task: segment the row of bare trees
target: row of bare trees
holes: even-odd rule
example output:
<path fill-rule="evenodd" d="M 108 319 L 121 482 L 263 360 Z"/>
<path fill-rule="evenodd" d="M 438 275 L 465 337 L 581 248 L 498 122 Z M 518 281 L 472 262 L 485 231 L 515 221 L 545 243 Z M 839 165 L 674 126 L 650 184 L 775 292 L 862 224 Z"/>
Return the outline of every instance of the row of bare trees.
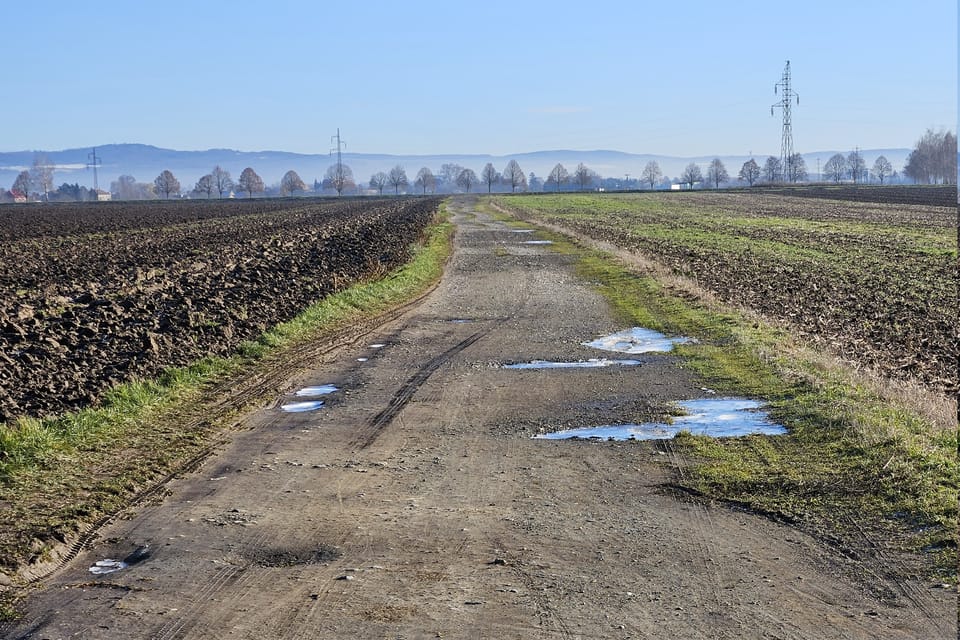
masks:
<path fill-rule="evenodd" d="M 914 149 L 909 156 L 903 173 L 918 183 L 931 184 L 956 184 L 958 176 L 957 157 L 957 136 L 950 132 L 937 132 L 930 129 L 917 141 Z"/>

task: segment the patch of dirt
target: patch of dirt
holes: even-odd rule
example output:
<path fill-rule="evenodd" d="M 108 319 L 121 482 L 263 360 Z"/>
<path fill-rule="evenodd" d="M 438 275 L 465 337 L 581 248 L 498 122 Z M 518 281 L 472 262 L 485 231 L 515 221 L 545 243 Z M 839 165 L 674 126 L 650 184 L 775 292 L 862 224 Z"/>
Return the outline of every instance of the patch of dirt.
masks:
<path fill-rule="evenodd" d="M 5 637 L 157 638 L 476 637 L 505 638 L 775 638 L 795 640 L 955 638 L 956 594 L 908 573 L 899 552 L 863 547 L 856 558 L 795 527 L 671 491 L 690 463 L 666 443 L 531 440 L 532 425 L 577 426 L 647 413 L 669 398 L 698 397 L 702 384 L 670 356 L 649 358 L 642 366 L 542 371 L 504 370 L 501 362 L 597 357 L 580 342 L 620 329 L 602 298 L 573 275 L 572 258 L 526 244 L 463 199 L 456 201 L 457 249 L 442 283 L 420 306 L 383 327 L 370 343 L 384 343 L 374 356 L 362 345 L 346 346 L 286 386 L 290 398 L 299 386 L 333 383 L 342 389 L 338 404 L 312 413 L 286 414 L 274 406 L 243 417 L 244 427 L 200 470 L 170 482 L 165 500 L 108 526 L 100 535 L 163 548 L 152 560 L 109 575 L 109 584 L 141 587 L 148 591 L 60 587 L 90 581 L 85 568 L 104 551 L 94 544 L 25 599 L 22 620 L 0 627 Z M 260 514 L 254 526 L 208 526 L 202 518 L 234 509 Z M 341 555 L 304 565 L 320 542 Z M 264 550 L 295 561 L 282 566 L 261 567 Z M 227 477 L 212 483 L 214 471 L 233 469 Z M 470 324 L 438 321 L 445 318 L 471 318 Z"/>

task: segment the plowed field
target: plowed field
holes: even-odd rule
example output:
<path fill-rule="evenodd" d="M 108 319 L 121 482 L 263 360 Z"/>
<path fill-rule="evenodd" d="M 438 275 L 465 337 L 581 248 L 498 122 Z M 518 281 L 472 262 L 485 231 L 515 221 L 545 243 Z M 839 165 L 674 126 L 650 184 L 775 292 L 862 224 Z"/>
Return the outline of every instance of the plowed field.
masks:
<path fill-rule="evenodd" d="M 727 301 L 791 323 L 798 332 L 825 345 L 849 362 L 877 370 L 889 378 L 917 380 L 934 388 L 952 392 L 957 390 L 958 334 L 956 308 L 957 220 L 955 207 L 852 200 L 824 199 L 830 193 L 820 188 L 801 197 L 773 194 L 706 192 L 617 195 L 575 195 L 499 198 L 498 202 L 515 211 L 653 257 Z M 897 191 L 898 200 L 927 198 L 931 191 Z"/>
<path fill-rule="evenodd" d="M 183 365 L 207 354 L 226 354 L 274 324 L 290 319 L 310 303 L 358 281 L 383 274 L 409 259 L 409 248 L 435 214 L 438 199 L 313 202 L 296 201 L 237 201 L 36 205 L 0 209 L 3 255 L 0 265 L 0 423 L 21 415 L 42 416 L 91 404 L 111 385 L 137 377 L 150 377 L 170 366 Z"/>

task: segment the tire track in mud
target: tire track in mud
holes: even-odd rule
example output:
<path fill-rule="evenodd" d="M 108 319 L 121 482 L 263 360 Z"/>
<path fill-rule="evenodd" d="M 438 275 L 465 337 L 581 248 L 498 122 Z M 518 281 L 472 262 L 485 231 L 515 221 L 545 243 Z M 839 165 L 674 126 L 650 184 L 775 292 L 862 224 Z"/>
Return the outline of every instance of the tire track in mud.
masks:
<path fill-rule="evenodd" d="M 718 557 L 716 544 L 711 542 L 711 531 L 715 529 L 714 522 L 708 507 L 695 498 L 682 512 L 690 523 L 690 528 L 696 535 L 692 540 L 701 551 L 693 559 L 709 578 L 709 588 L 713 606 L 718 613 L 731 614 L 730 618 L 737 626 L 736 633 L 742 633 L 746 630 L 762 627 L 769 636 L 778 640 L 813 640 L 806 632 L 787 620 L 772 616 L 762 608 L 754 608 L 750 611 L 761 619 L 747 619 L 743 612 L 742 604 L 725 597 L 722 571 L 722 563 L 715 563 L 716 571 L 710 567 L 710 559 Z M 658 441 L 658 448 L 667 454 L 680 479 L 680 489 L 689 485 L 684 458 L 676 452 L 670 440 Z"/>
<path fill-rule="evenodd" d="M 476 332 L 430 360 L 415 374 L 403 384 L 393 397 L 386 408 L 374 417 L 355 440 L 351 443 L 353 447 L 360 450 L 365 449 L 374 443 L 379 436 L 383 429 L 387 427 L 409 402 L 418 389 L 441 367 L 449 361 L 456 355 L 468 348 L 486 335 L 492 330 L 494 326 L 489 326 L 483 330 Z"/>

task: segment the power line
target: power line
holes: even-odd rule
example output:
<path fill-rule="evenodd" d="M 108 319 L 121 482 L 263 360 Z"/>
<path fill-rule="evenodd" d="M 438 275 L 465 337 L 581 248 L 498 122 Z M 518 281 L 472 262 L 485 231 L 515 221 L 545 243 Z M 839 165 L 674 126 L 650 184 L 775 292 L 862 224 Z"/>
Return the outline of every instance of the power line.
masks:
<path fill-rule="evenodd" d="M 787 60 L 780 82 L 775 84 L 775 93 L 782 96 L 780 101 L 771 106 L 771 117 L 774 113 L 774 108 L 781 108 L 783 116 L 781 151 L 781 165 L 785 180 L 792 180 L 795 174 L 790 170 L 792 165 L 794 152 L 792 134 L 792 122 L 791 109 L 794 97 L 799 106 L 799 95 L 792 90 L 790 61 Z"/>

